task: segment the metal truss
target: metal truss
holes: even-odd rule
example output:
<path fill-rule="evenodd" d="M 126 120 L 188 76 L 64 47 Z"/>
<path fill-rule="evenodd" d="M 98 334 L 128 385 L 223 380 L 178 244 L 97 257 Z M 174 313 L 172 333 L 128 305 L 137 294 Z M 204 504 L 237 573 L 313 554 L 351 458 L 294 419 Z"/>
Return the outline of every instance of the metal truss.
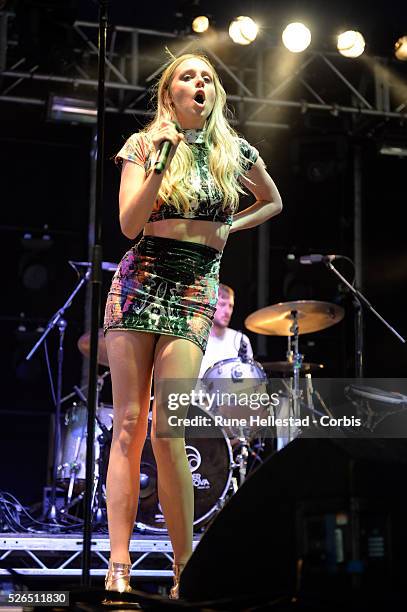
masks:
<path fill-rule="evenodd" d="M 228 100 L 235 108 L 235 123 L 251 127 L 289 129 L 294 116 L 313 112 L 328 113 L 335 117 L 352 116 L 355 121 L 362 117 L 370 119 L 407 119 L 407 90 L 404 85 L 407 68 L 403 63 L 383 58 L 364 58 L 349 60 L 336 53 L 311 52 L 298 56 L 273 45 L 265 38 L 249 48 L 242 48 L 232 43 L 226 35 L 219 35 L 216 42 L 190 35 L 122 26 L 112 26 L 109 31 L 108 50 L 106 61 L 107 112 L 145 116 L 149 114 L 147 101 L 150 87 L 165 65 L 162 60 L 164 47 L 168 46 L 175 55 L 199 49 L 208 55 L 218 70 L 228 92 Z M 74 59 L 62 74 L 41 72 L 41 66 L 31 65 L 19 53 L 18 40 L 3 35 L 0 47 L 0 101 L 45 106 L 50 89 L 78 97 L 94 97 L 97 85 L 96 74 L 98 23 L 76 21 L 72 26 L 75 39 Z M 13 13 L 2 11 L 0 15 L 0 33 L 5 34 L 11 31 Z"/>
<path fill-rule="evenodd" d="M 3 567 L 7 564 L 18 574 L 34 576 L 72 576 L 81 574 L 82 548 L 82 534 L 38 536 L 23 534 L 0 534 L 0 558 L 3 568 L 0 568 L 0 575 L 8 575 L 9 571 Z M 141 577 L 160 578 L 172 576 L 173 553 L 171 543 L 167 536 L 138 536 L 131 539 L 130 550 L 132 561 L 132 575 Z M 108 566 L 110 550 L 109 539 L 105 537 L 96 536 L 92 538 L 91 559 L 91 576 L 104 576 Z M 193 543 L 194 549 L 198 542 L 196 538 Z"/>

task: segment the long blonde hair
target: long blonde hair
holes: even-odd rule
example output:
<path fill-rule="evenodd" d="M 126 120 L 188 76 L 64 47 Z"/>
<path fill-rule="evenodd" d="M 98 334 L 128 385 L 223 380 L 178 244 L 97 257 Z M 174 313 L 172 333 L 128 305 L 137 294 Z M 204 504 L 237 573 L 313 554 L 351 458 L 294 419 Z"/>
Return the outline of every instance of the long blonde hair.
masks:
<path fill-rule="evenodd" d="M 194 53 L 182 55 L 172 61 L 165 69 L 156 87 L 156 94 L 157 106 L 154 119 L 147 125 L 143 131 L 147 136 L 163 120 L 176 120 L 175 111 L 171 101 L 170 88 L 175 71 L 182 62 L 191 59 L 199 59 L 207 64 L 212 70 L 215 92 L 215 100 L 213 109 L 206 122 L 204 135 L 205 143 L 209 151 L 209 169 L 216 186 L 223 195 L 222 208 L 236 211 L 239 201 L 239 193 L 245 193 L 238 181 L 238 177 L 242 170 L 242 166 L 239 143 L 237 134 L 232 128 L 227 120 L 226 93 L 213 66 L 207 57 L 201 54 Z M 194 164 L 194 156 L 189 146 L 185 142 L 180 142 L 169 169 L 165 173 L 158 196 L 167 202 L 171 199 L 171 204 L 180 212 L 185 213 L 190 210 L 190 202 L 197 196 L 190 187 Z"/>

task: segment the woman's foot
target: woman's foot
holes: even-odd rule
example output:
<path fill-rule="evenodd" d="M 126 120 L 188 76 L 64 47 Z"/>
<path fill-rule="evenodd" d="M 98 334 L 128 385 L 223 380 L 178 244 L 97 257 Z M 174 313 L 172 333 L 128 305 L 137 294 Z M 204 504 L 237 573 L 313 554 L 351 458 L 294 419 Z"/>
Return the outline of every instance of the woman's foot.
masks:
<path fill-rule="evenodd" d="M 114 591 L 122 593 L 125 592 L 131 592 L 130 581 L 131 564 L 126 564 L 122 563 L 114 562 L 110 560 L 109 563 L 108 571 L 105 578 L 105 591 Z"/>
<path fill-rule="evenodd" d="M 174 564 L 173 566 L 173 570 L 174 574 L 173 581 L 174 584 L 170 591 L 169 598 L 172 599 L 179 599 L 179 583 L 181 574 L 185 566 L 184 564 Z"/>

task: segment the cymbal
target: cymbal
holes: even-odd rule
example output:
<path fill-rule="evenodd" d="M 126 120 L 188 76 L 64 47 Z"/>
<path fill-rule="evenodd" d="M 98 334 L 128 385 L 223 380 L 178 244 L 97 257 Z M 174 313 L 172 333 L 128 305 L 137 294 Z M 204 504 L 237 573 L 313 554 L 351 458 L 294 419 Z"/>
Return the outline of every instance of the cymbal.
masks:
<path fill-rule="evenodd" d="M 97 362 L 101 365 L 109 367 L 105 338 L 104 339 L 103 329 L 98 329 L 98 357 Z M 77 343 L 78 349 L 85 357 L 90 358 L 90 332 L 87 332 L 80 337 Z"/>
<path fill-rule="evenodd" d="M 344 315 L 344 310 L 342 307 L 332 303 L 313 300 L 301 300 L 291 302 L 279 303 L 263 308 L 254 312 L 247 317 L 245 321 L 245 326 L 251 331 L 262 334 L 268 335 L 289 336 L 293 335 L 291 329 L 293 322 L 293 311 L 296 311 L 297 317 L 299 334 L 311 333 L 317 331 L 327 328 L 337 323 L 343 319 Z"/>
<path fill-rule="evenodd" d="M 288 361 L 276 361 L 274 362 L 264 362 L 261 364 L 265 371 L 267 372 L 288 373 L 293 372 L 293 363 Z M 324 365 L 323 364 L 303 362 L 301 365 L 300 373 L 307 373 L 323 369 Z"/>

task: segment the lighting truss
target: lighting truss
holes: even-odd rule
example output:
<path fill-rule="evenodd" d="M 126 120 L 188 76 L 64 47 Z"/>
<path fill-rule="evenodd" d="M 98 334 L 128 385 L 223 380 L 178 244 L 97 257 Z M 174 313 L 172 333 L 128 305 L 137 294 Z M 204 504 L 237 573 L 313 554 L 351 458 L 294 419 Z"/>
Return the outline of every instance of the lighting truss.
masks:
<path fill-rule="evenodd" d="M 176 55 L 200 49 L 207 54 L 216 67 L 228 92 L 228 101 L 235 109 L 235 123 L 246 126 L 288 129 L 294 117 L 311 112 L 328 113 L 334 116 L 352 116 L 356 122 L 360 117 L 396 119 L 406 119 L 407 93 L 400 84 L 405 78 L 406 66 L 389 58 L 372 58 L 371 63 L 361 60 L 349 60 L 336 53 L 306 52 L 297 58 L 284 76 L 277 70 L 282 62 L 282 49 L 264 39 L 250 48 L 238 49 L 224 37 L 222 44 L 206 43 L 204 38 L 190 35 L 182 36 L 177 33 L 113 25 L 110 30 L 106 66 L 107 113 L 150 116 L 147 103 L 151 86 L 163 68 L 163 50 L 167 44 Z M 28 66 L 26 59 L 18 55 L 18 46 L 15 40 L 3 36 L 0 48 L 0 102 L 44 106 L 50 89 L 63 90 L 66 95 L 88 93 L 96 90 L 97 39 L 98 23 L 77 21 L 72 25 L 81 48 L 75 49 L 75 62 L 62 74 L 49 74 L 42 72 L 38 66 Z M 3 11 L 0 15 L 0 32 L 7 33 L 14 17 L 12 13 Z"/>

